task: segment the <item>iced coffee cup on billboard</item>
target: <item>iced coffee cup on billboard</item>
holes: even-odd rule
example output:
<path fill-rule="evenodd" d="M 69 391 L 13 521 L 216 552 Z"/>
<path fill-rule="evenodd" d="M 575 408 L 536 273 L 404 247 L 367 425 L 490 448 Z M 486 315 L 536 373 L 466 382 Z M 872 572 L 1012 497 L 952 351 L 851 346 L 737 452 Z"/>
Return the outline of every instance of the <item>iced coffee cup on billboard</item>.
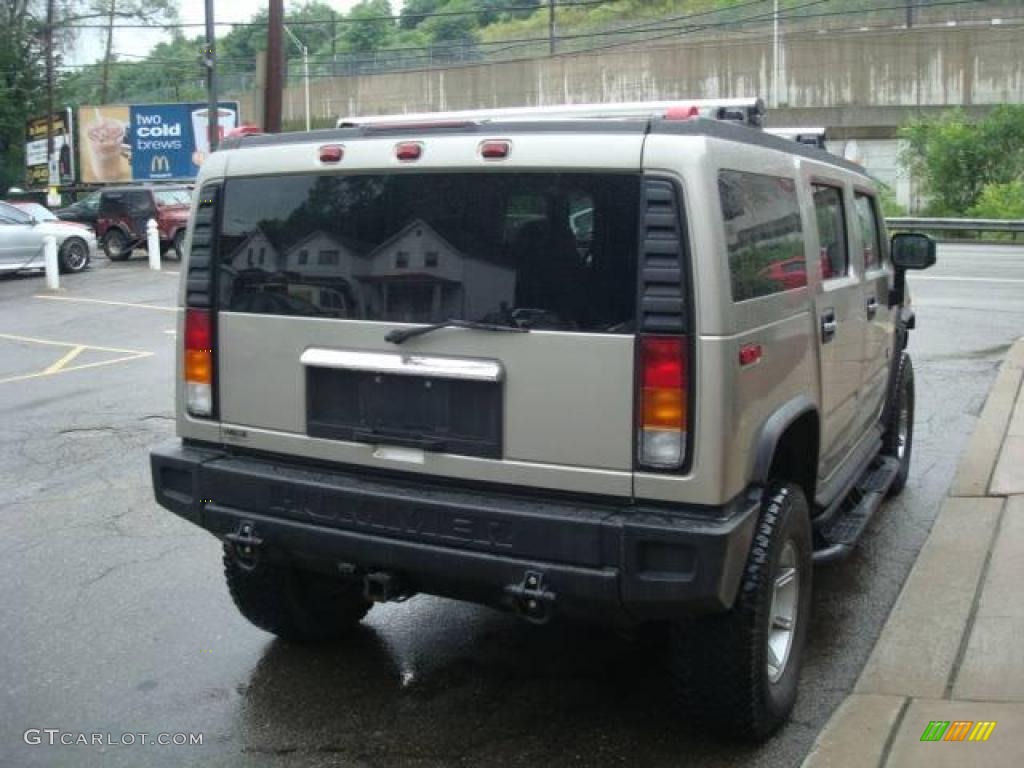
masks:
<path fill-rule="evenodd" d="M 115 181 L 120 180 L 122 151 L 125 135 L 125 127 L 121 122 L 107 117 L 98 117 L 87 130 L 87 143 L 94 175 L 97 181 Z"/>
<path fill-rule="evenodd" d="M 192 123 L 195 140 L 195 153 L 193 157 L 205 158 L 210 152 L 210 126 L 209 111 L 206 107 L 191 111 Z M 218 141 L 236 127 L 236 114 L 234 110 L 219 107 L 217 111 L 217 131 Z"/>

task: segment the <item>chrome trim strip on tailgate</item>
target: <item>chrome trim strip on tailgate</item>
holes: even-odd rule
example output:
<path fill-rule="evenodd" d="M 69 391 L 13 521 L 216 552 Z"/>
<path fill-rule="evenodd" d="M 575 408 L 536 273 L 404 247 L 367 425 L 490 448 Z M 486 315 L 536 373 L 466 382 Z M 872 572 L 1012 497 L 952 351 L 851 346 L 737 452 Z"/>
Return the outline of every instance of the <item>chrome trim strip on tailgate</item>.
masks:
<path fill-rule="evenodd" d="M 503 381 L 504 373 L 502 365 L 498 361 L 376 352 L 314 348 L 308 348 L 301 354 L 300 363 L 305 366 L 417 376 L 489 382 Z"/>

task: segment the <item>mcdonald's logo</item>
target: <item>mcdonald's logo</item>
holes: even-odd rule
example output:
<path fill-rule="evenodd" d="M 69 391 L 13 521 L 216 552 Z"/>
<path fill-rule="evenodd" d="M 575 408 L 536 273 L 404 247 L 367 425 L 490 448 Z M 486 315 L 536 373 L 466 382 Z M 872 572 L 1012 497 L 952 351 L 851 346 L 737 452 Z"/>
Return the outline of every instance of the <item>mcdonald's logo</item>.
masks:
<path fill-rule="evenodd" d="M 930 721 L 921 736 L 920 741 L 936 742 L 940 741 L 953 742 L 972 741 L 983 742 L 988 740 L 995 728 L 997 721 Z"/>
<path fill-rule="evenodd" d="M 166 155 L 155 155 L 151 161 L 151 173 L 155 174 L 158 173 L 168 173 L 170 170 L 170 161 Z"/>

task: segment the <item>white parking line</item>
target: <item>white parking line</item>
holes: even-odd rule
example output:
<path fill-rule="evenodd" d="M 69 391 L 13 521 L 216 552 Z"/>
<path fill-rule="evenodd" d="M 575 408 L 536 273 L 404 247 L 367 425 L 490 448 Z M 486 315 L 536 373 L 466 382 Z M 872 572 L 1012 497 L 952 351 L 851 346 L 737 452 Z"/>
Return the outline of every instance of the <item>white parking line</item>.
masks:
<path fill-rule="evenodd" d="M 35 295 L 34 298 L 39 299 L 62 301 L 87 303 L 148 309 L 169 312 L 178 312 L 177 307 L 171 307 L 156 305 L 115 301 L 61 296 Z"/>

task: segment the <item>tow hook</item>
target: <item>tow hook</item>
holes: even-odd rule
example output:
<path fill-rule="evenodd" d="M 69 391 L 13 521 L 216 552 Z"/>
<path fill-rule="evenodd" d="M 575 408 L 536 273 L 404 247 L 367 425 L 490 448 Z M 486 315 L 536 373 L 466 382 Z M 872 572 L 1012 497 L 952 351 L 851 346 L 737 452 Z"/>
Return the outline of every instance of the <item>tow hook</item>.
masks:
<path fill-rule="evenodd" d="M 376 603 L 395 602 L 402 602 L 408 599 L 412 593 L 399 575 L 395 573 L 386 571 L 372 571 L 364 576 L 364 595 L 366 599 Z"/>
<path fill-rule="evenodd" d="M 239 565 L 248 570 L 254 569 L 259 562 L 259 550 L 264 540 L 256 535 L 254 523 L 248 521 L 242 521 L 235 532 L 226 534 L 224 538 L 233 545 L 234 556 Z"/>
<path fill-rule="evenodd" d="M 512 609 L 515 613 L 531 623 L 540 624 L 546 623 L 550 620 L 554 603 L 556 599 L 556 594 L 548 589 L 545 583 L 544 573 L 534 571 L 527 571 L 520 583 L 506 586 L 503 591 L 511 600 Z"/>

